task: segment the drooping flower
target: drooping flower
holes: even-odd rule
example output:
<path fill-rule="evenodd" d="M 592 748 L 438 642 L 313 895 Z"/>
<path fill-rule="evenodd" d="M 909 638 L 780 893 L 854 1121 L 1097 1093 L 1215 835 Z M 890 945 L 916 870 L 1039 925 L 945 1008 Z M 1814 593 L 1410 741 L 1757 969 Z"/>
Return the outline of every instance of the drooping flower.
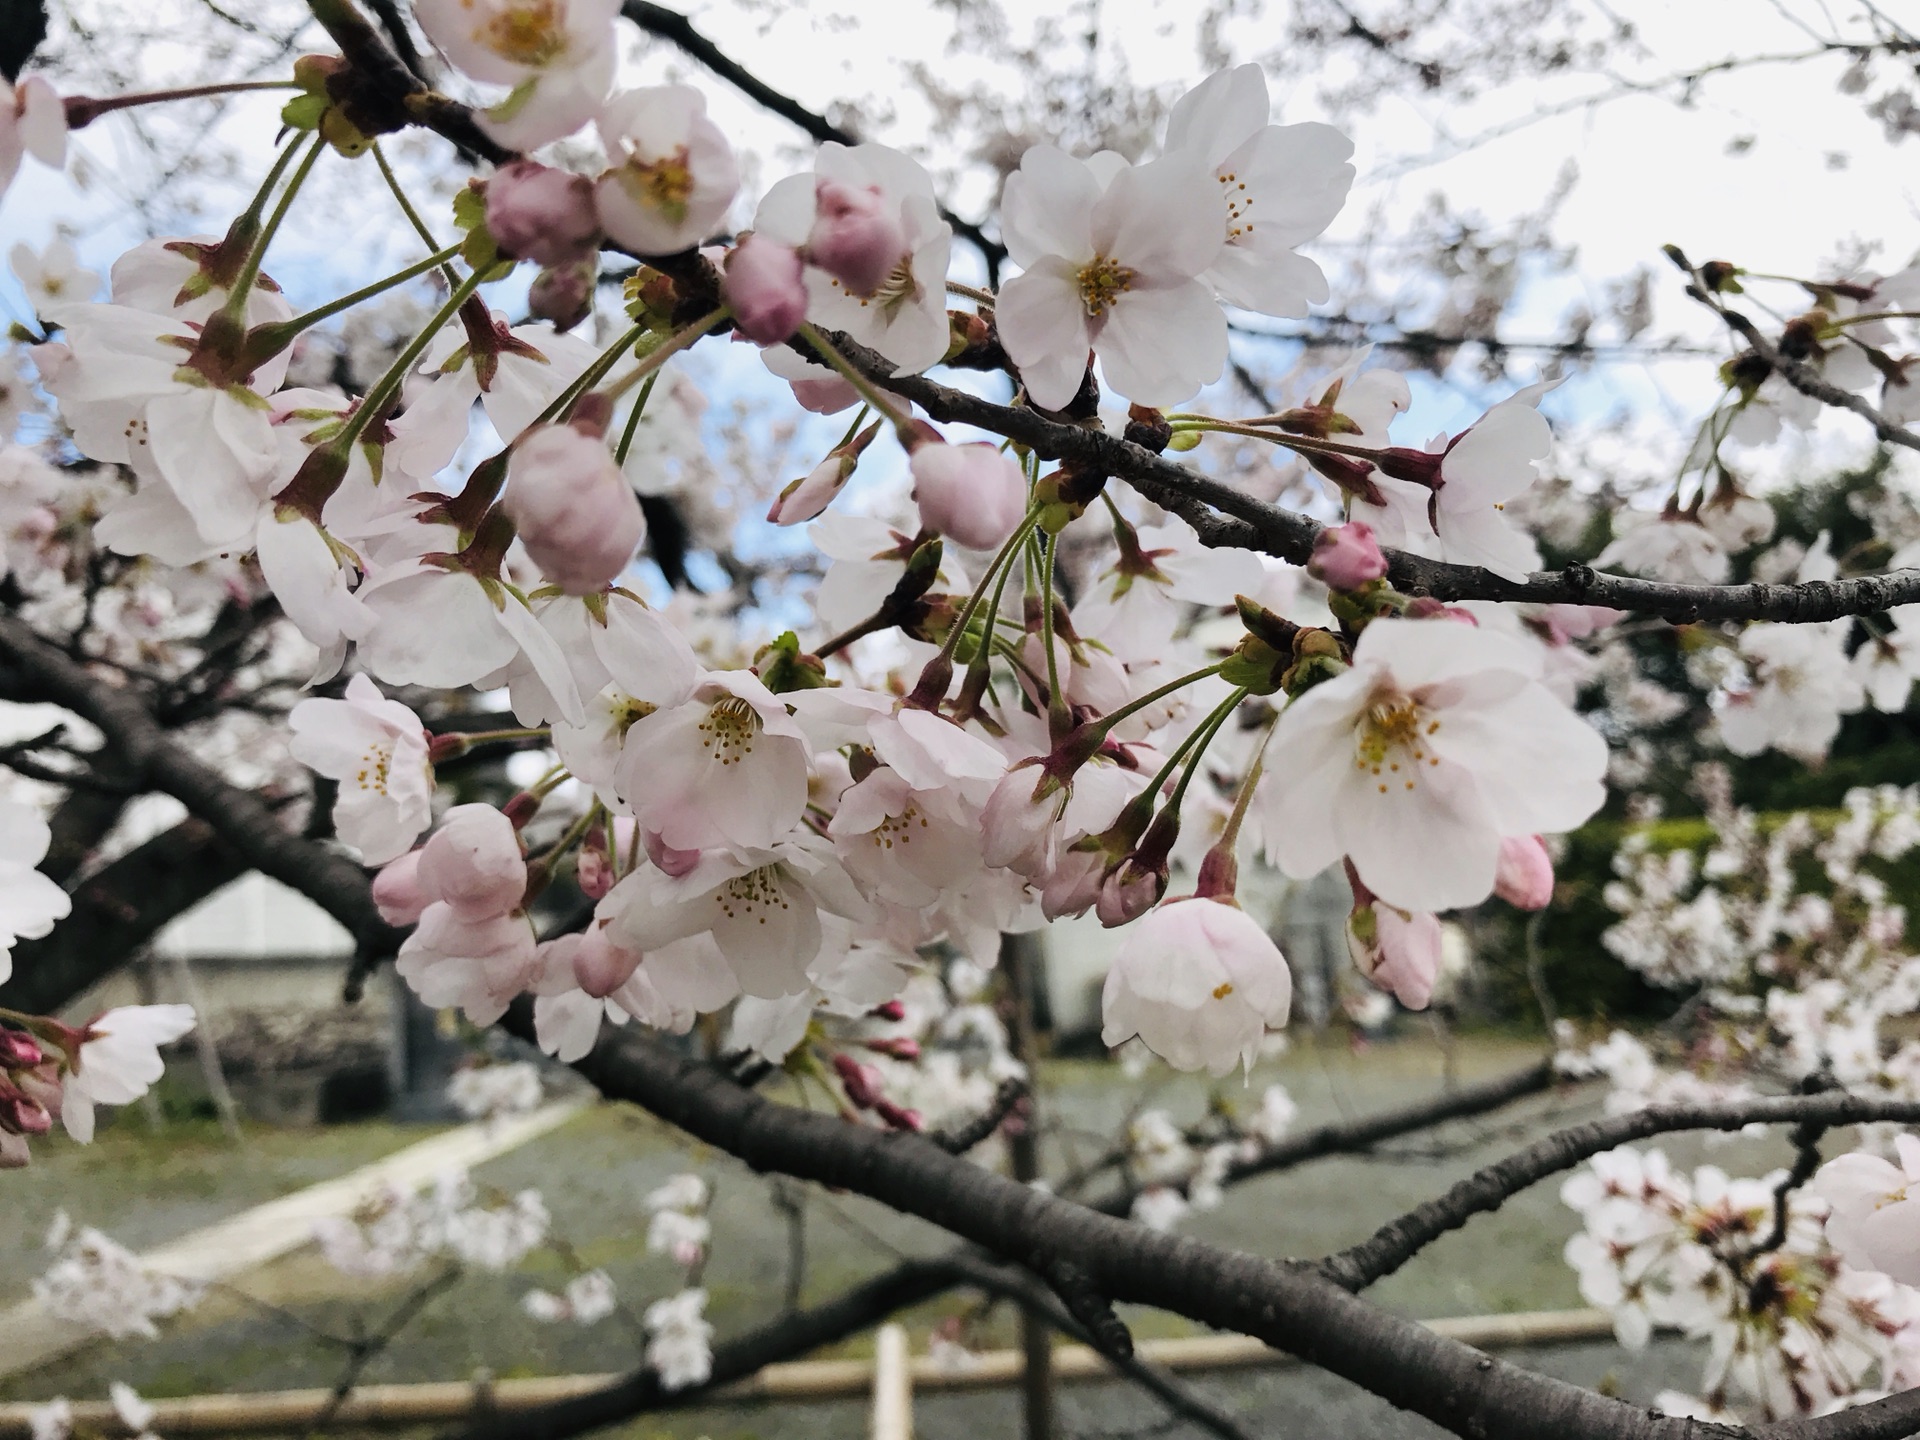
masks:
<path fill-rule="evenodd" d="M 51 842 L 51 829 L 34 809 L 14 801 L 0 801 L 0 983 L 12 975 L 11 946 L 16 939 L 37 939 L 50 933 L 55 923 L 70 913 L 71 902 L 66 890 L 36 868 L 44 859 Z"/>
<path fill-rule="evenodd" d="M 1438 917 L 1428 912 L 1407 912 L 1374 899 L 1354 907 L 1345 929 L 1349 954 L 1362 975 L 1411 1010 L 1424 1010 L 1430 1002 L 1442 959 L 1442 933 Z"/>
<path fill-rule="evenodd" d="M 1861 709 L 1866 694 L 1844 651 L 1848 620 L 1821 624 L 1794 625 L 1762 622 L 1751 625 L 1742 634 L 1738 645 L 1753 680 L 1749 688 L 1726 697 L 1717 714 L 1721 740 L 1733 754 L 1751 757 L 1770 747 L 1812 763 L 1823 758 L 1839 730 L 1841 715 Z"/>
<path fill-rule="evenodd" d="M 1218 72 L 1176 102 L 1168 122 L 1165 150 L 1192 152 L 1217 183 L 1216 211 L 1225 210 L 1225 246 L 1202 274 L 1227 304 L 1269 315 L 1296 318 L 1307 314 L 1308 305 L 1328 299 L 1327 283 L 1318 266 L 1296 253 L 1295 247 L 1321 233 L 1342 208 L 1354 176 L 1351 142 L 1335 128 L 1320 123 L 1269 125 L 1270 106 L 1264 74 L 1258 65 L 1249 64 Z"/>
<path fill-rule="evenodd" d="M 504 812 L 488 804 L 470 803 L 453 807 L 421 850 L 417 878 L 422 891 L 437 901 L 447 903 L 461 921 L 472 924 L 511 914 L 520 907 L 528 876 L 517 831 Z"/>
<path fill-rule="evenodd" d="M 1102 996 L 1102 1043 L 1115 1047 L 1134 1035 L 1174 1068 L 1224 1075 L 1237 1064 L 1251 1067 L 1267 1029 L 1284 1027 L 1290 1009 L 1292 982 L 1285 958 L 1267 933 L 1234 903 L 1189 896 L 1157 907 L 1131 927 L 1109 970 Z"/>
<path fill-rule="evenodd" d="M 805 319 L 808 301 L 804 261 L 795 249 L 769 237 L 747 235 L 726 257 L 722 289 L 737 328 L 752 341 L 764 345 L 778 344 L 791 338 Z"/>
<path fill-rule="evenodd" d="M 476 123 L 498 144 L 513 150 L 530 150 L 572 134 L 597 113 L 612 83 L 618 54 L 614 24 L 620 0 L 417 0 L 413 11 L 423 30 L 455 67 L 480 83 L 512 87 L 506 99 L 475 114 Z"/>
<path fill-rule="evenodd" d="M 707 115 L 704 95 L 689 86 L 663 85 L 617 94 L 600 115 L 598 127 L 612 166 L 596 183 L 595 198 L 602 226 L 613 239 L 641 256 L 667 255 L 692 248 L 719 231 L 739 186 L 739 167 L 725 136 Z"/>
<path fill-rule="evenodd" d="M 98 1104 L 123 1105 L 141 1097 L 165 1072 L 158 1048 L 187 1034 L 195 1024 L 194 1010 L 188 1005 L 165 1004 L 115 1008 L 104 1013 L 74 1033 L 66 1051 L 66 1066 L 60 1100 L 60 1117 L 69 1134 L 80 1143 L 89 1143 L 94 1133 L 94 1106 Z"/>
<path fill-rule="evenodd" d="M 434 781 L 424 726 L 408 707 L 384 697 L 372 680 L 358 673 L 349 680 L 344 700 L 308 699 L 296 705 L 288 717 L 293 758 L 338 784 L 333 820 L 340 839 L 356 848 L 367 866 L 384 865 L 407 852 L 419 834 L 430 824 Z"/>
<path fill-rule="evenodd" d="M 1514 640 L 1464 624 L 1386 618 L 1368 625 L 1355 650 L 1351 669 L 1295 698 L 1279 719 L 1271 745 L 1288 763 L 1268 770 L 1255 799 L 1275 860 L 1293 878 L 1308 879 L 1346 855 L 1372 893 L 1406 911 L 1436 911 L 1477 903 L 1493 890 L 1502 839 L 1509 835 L 1572 831 L 1603 802 L 1607 748 L 1603 738 L 1540 684 L 1538 657 Z"/>
<path fill-rule="evenodd" d="M 1024 272 L 1003 285 L 995 315 L 998 333 L 1034 404 L 1046 409 L 1064 408 L 1080 388 L 1090 349 L 1097 352 L 1107 384 L 1130 400 L 1157 407 L 1182 402 L 1222 374 L 1227 354 L 1226 319 L 1200 276 L 1217 259 L 1224 245 L 1214 178 L 1191 156 L 1175 155 L 1132 167 L 1107 153 L 1082 161 L 1046 144 L 1027 149 L 1019 171 L 1008 178 L 1001 217 L 1009 252 Z"/>
<path fill-rule="evenodd" d="M 1552 860 L 1542 839 L 1537 834 L 1503 838 L 1495 882 L 1495 894 L 1517 908 L 1530 911 L 1544 909 L 1552 900 L 1554 888 L 1554 870 Z"/>

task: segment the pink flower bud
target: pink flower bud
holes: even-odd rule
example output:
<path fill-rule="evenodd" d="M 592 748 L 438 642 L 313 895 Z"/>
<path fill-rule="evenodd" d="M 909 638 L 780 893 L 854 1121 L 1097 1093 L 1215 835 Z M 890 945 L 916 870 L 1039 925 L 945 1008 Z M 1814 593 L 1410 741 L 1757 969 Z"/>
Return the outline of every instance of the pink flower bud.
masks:
<path fill-rule="evenodd" d="M 1149 911 L 1166 892 L 1169 876 L 1165 869 L 1155 870 L 1138 866 L 1131 858 L 1105 879 L 1101 885 L 1095 911 L 1103 927 L 1113 928 L 1130 923 Z"/>
<path fill-rule="evenodd" d="M 702 852 L 698 849 L 677 849 L 667 845 L 658 832 L 646 831 L 643 835 L 643 842 L 647 856 L 655 866 L 670 877 L 678 878 L 690 872 L 699 862 Z"/>
<path fill-rule="evenodd" d="M 372 886 L 372 895 L 379 913 L 390 925 L 403 926 L 415 924 L 435 897 L 427 892 L 420 880 L 421 850 L 417 849 L 400 856 L 379 869 Z"/>
<path fill-rule="evenodd" d="M 885 1079 L 875 1067 L 862 1064 L 843 1053 L 836 1053 L 832 1058 L 833 1067 L 841 1080 L 849 1103 L 858 1109 L 871 1109 L 882 1097 Z"/>
<path fill-rule="evenodd" d="M 0 1030 L 0 1069 L 11 1071 L 36 1066 L 44 1061 L 45 1055 L 38 1042 L 29 1034 L 16 1030 Z"/>
<path fill-rule="evenodd" d="M 1437 916 L 1426 912 L 1402 912 L 1382 902 L 1356 906 L 1349 918 L 1347 930 L 1348 951 L 1355 964 L 1377 988 L 1393 994 L 1407 1009 L 1422 1010 L 1429 1005 L 1441 962 L 1442 934 Z"/>
<path fill-rule="evenodd" d="M 1028 497 L 1025 479 L 1016 462 L 985 442 L 954 445 L 939 441 L 923 441 L 914 448 L 909 463 L 923 526 L 974 550 L 995 550 L 1009 538 L 1026 514 Z"/>
<path fill-rule="evenodd" d="M 599 271 L 598 260 L 596 255 L 580 261 L 541 269 L 530 284 L 528 295 L 528 311 L 531 319 L 550 321 L 560 331 L 568 331 L 582 323 L 592 312 Z"/>
<path fill-rule="evenodd" d="M 537 426 L 514 446 L 503 504 L 529 554 L 547 577 L 571 595 L 591 594 L 615 580 L 630 562 L 647 529 L 637 497 L 604 443 L 566 425 Z"/>
<path fill-rule="evenodd" d="M 572 967 L 576 984 L 591 997 L 603 998 L 623 986 L 644 960 L 641 952 L 614 945 L 604 926 L 592 925 L 584 932 L 572 956 Z"/>
<path fill-rule="evenodd" d="M 838 494 L 854 471 L 855 462 L 852 456 L 836 450 L 806 475 L 785 487 L 773 502 L 767 514 L 767 521 L 779 526 L 790 526 L 806 522 L 818 517 Z"/>
<path fill-rule="evenodd" d="M 869 1050 L 905 1061 L 917 1060 L 922 1052 L 918 1042 L 909 1037 L 883 1037 L 865 1040 L 861 1043 Z"/>
<path fill-rule="evenodd" d="M 821 177 L 816 183 L 816 218 L 807 242 L 808 258 L 856 296 L 871 296 L 901 261 L 907 249 L 897 205 L 891 204 L 876 187 L 859 188 Z"/>
<path fill-rule="evenodd" d="M 614 880 L 612 861 L 605 849 L 589 843 L 581 848 L 576 859 L 576 885 L 585 897 L 596 901 L 604 897 L 612 887 Z"/>
<path fill-rule="evenodd" d="M 18 1135 L 38 1135 L 47 1133 L 51 1126 L 51 1117 L 44 1107 L 12 1087 L 0 1083 L 0 1131 Z"/>
<path fill-rule="evenodd" d="M 488 231 L 504 255 L 518 259 L 530 259 L 543 266 L 556 266 L 579 261 L 596 250 L 600 234 L 591 180 L 527 160 L 517 160 L 502 167 L 486 184 L 486 222 Z"/>
<path fill-rule="evenodd" d="M 1323 530 L 1316 539 L 1308 565 L 1309 572 L 1335 590 L 1352 591 L 1386 575 L 1387 564 L 1371 527 L 1363 522 L 1355 521 L 1344 525 Z"/>
<path fill-rule="evenodd" d="M 528 878 L 518 836 L 508 815 L 485 804 L 464 804 L 449 810 L 441 826 L 419 851 L 418 880 L 423 892 L 449 903 L 459 920 L 470 925 L 510 914 L 520 905 Z"/>
<path fill-rule="evenodd" d="M 1495 880 L 1495 894 L 1517 908 L 1531 911 L 1543 909 L 1551 902 L 1555 881 L 1552 860 L 1541 838 L 1535 835 L 1506 837 L 1501 842 Z"/>
<path fill-rule="evenodd" d="M 779 344 L 792 337 L 806 316 L 807 302 L 803 262 L 797 251 L 767 237 L 749 234 L 727 255 L 721 294 L 732 311 L 736 327 L 751 340 L 763 345 Z"/>
<path fill-rule="evenodd" d="M 875 1018 L 896 1022 L 903 1020 L 906 1013 L 904 1004 L 897 1000 L 890 1000 L 875 1007 L 868 1013 Z"/>

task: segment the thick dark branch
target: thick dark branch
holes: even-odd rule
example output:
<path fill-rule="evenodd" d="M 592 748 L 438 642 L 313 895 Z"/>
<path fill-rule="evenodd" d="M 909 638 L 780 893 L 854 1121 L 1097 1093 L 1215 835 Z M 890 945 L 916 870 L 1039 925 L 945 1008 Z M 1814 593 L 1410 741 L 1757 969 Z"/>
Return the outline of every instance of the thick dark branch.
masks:
<path fill-rule="evenodd" d="M 858 1193 L 920 1217 L 1024 1266 L 1066 1260 L 1114 1300 L 1157 1306 L 1208 1325 L 1258 1337 L 1463 1435 L 1520 1440 L 1697 1440 L 1737 1433 L 1651 1413 L 1500 1361 L 1363 1302 L 1309 1264 L 1274 1262 L 1143 1229 L 983 1171 L 916 1136 L 851 1125 L 830 1116 L 775 1104 L 737 1086 L 720 1073 L 633 1032 L 609 1030 L 578 1068 L 608 1096 L 632 1101 L 760 1171 L 785 1174 Z M 1920 1394 L 1879 1403 L 1881 1429 L 1848 1440 L 1897 1435 L 1920 1418 Z"/>
<path fill-rule="evenodd" d="M 108 682 L 42 640 L 19 618 L 0 614 L 0 665 L 14 672 L 12 682 L 42 700 L 69 710 L 98 728 L 130 782 L 175 797 L 253 867 L 305 894 L 346 926 L 364 950 L 390 953 L 402 936 L 378 915 L 364 871 L 345 857 L 286 830 L 260 795 L 231 783 L 162 728 L 136 693 Z"/>
<path fill-rule="evenodd" d="M 643 31 L 667 40 L 764 108 L 795 124 L 817 141 L 853 146 L 862 142 L 858 136 L 770 86 L 725 53 L 721 48 L 695 28 L 686 15 L 646 0 L 625 0 L 622 13 Z M 1003 244 L 988 237 L 978 225 L 961 218 L 943 206 L 940 212 L 954 230 L 977 248 L 986 262 L 990 284 L 997 285 L 999 267 L 1007 253 Z"/>
<path fill-rule="evenodd" d="M 1104 431 L 1054 421 L 1033 410 L 1002 405 L 919 376 L 890 376 L 886 361 L 841 335 L 833 342 L 894 391 L 921 406 L 936 420 L 975 425 L 1031 446 L 1043 459 L 1073 459 L 1128 481 L 1147 498 L 1187 520 L 1208 546 L 1252 549 L 1304 564 L 1322 527 L 1311 518 L 1279 508 Z M 1472 599 L 1511 602 L 1588 604 L 1657 615 L 1679 623 L 1707 620 L 1766 620 L 1790 623 L 1815 623 L 1920 601 L 1920 570 L 1900 570 L 1887 575 L 1789 585 L 1693 585 L 1648 581 L 1602 573 L 1582 564 L 1512 582 L 1484 569 L 1389 550 L 1391 580 L 1403 590 L 1448 601 Z"/>
<path fill-rule="evenodd" d="M 1368 1151 L 1380 1143 L 1455 1120 L 1485 1114 L 1551 1088 L 1556 1078 L 1549 1059 L 1533 1065 L 1399 1107 L 1349 1121 L 1329 1123 L 1293 1134 L 1263 1147 L 1256 1155 L 1232 1162 L 1221 1183 L 1231 1186 L 1265 1173 L 1283 1170 L 1328 1155 Z M 1132 1185 L 1094 1202 L 1094 1207 L 1107 1214 L 1127 1215 L 1141 1187 Z"/>
<path fill-rule="evenodd" d="M 1736 1131 L 1756 1122 L 1828 1127 L 1874 1122 L 1920 1123 L 1920 1101 L 1886 1100 L 1841 1093 L 1770 1097 L 1713 1104 L 1656 1106 L 1562 1130 L 1458 1183 L 1445 1194 L 1388 1223 L 1366 1241 L 1328 1258 L 1325 1272 L 1356 1291 L 1394 1272 L 1434 1240 L 1478 1215 L 1499 1209 L 1509 1198 L 1545 1178 L 1575 1167 L 1597 1154 L 1659 1134 L 1688 1130 Z"/>
<path fill-rule="evenodd" d="M 0 990 L 0 1004 L 31 1014 L 53 1014 L 124 964 L 133 953 L 173 919 L 253 867 L 198 818 L 188 819 L 133 849 L 79 884 L 72 894 L 73 912 L 46 937 L 14 943 L 12 977 Z"/>

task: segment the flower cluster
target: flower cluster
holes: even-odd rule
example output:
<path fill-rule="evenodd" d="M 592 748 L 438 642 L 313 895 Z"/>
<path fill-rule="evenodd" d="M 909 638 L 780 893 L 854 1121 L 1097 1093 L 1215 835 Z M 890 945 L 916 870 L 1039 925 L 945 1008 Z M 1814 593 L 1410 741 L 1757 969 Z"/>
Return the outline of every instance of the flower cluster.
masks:
<path fill-rule="evenodd" d="M 1785 1193 L 1786 1171 L 1755 1179 L 1735 1179 L 1708 1165 L 1688 1176 L 1673 1170 L 1662 1151 L 1623 1148 L 1598 1156 L 1563 1185 L 1562 1199 L 1582 1216 L 1583 1228 L 1565 1247 L 1586 1300 L 1612 1313 L 1617 1337 L 1631 1349 L 1644 1348 L 1655 1328 L 1671 1328 L 1709 1343 L 1700 1396 L 1663 1395 L 1658 1402 L 1667 1413 L 1740 1417 L 1745 1423 L 1777 1421 L 1822 1412 L 1874 1388 L 1895 1389 L 1911 1385 L 1920 1356 L 1920 1294 L 1884 1274 L 1850 1268 L 1851 1254 L 1829 1242 L 1822 1227 L 1828 1203 L 1805 1190 L 1788 1193 L 1784 1228 L 1776 1226 L 1776 1192 Z"/>

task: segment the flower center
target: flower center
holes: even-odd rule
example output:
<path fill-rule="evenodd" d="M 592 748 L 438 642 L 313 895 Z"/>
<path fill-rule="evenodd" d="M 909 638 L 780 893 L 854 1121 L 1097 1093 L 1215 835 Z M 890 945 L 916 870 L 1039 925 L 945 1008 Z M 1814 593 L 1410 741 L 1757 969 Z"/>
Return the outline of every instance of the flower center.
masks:
<path fill-rule="evenodd" d="M 647 161 L 630 154 L 618 173 L 619 181 L 638 204 L 654 209 L 675 224 L 684 221 L 694 186 L 686 148 L 682 148 L 671 154 Z"/>
<path fill-rule="evenodd" d="M 903 257 L 870 295 L 858 297 L 863 307 L 876 303 L 890 318 L 905 304 L 918 298 L 922 292 L 911 268 L 911 255 Z M 837 279 L 834 284 L 839 287 Z"/>
<path fill-rule="evenodd" d="M 623 737 L 634 724 L 652 714 L 659 708 L 653 703 L 624 695 L 616 695 L 611 698 L 609 708 L 609 720 L 615 736 Z"/>
<path fill-rule="evenodd" d="M 485 21 L 475 32 L 475 38 L 489 50 L 514 63 L 531 67 L 547 66 L 565 52 L 566 42 L 558 0 L 530 0 L 526 3 L 511 6 Z"/>
<path fill-rule="evenodd" d="M 1249 214 L 1254 204 L 1254 199 L 1245 182 L 1239 181 L 1236 172 L 1219 172 L 1216 178 L 1222 189 L 1227 208 L 1227 243 L 1231 244 L 1252 234 L 1254 223 Z"/>
<path fill-rule="evenodd" d="M 1356 728 L 1355 745 L 1356 768 L 1379 779 L 1378 792 L 1387 793 L 1389 786 L 1386 775 L 1402 775 L 1407 791 L 1416 788 L 1412 776 L 1420 762 L 1437 767 L 1441 761 L 1424 750 L 1429 737 L 1440 729 L 1441 721 L 1430 718 L 1424 707 L 1412 697 L 1392 693 L 1372 702 Z"/>
<path fill-rule="evenodd" d="M 1213 999 L 1218 1000 L 1225 999 L 1233 993 L 1234 989 L 1233 983 L 1229 981 L 1220 983 L 1211 993 Z"/>
<path fill-rule="evenodd" d="M 885 816 L 871 833 L 872 842 L 877 848 L 892 849 L 897 842 L 903 846 L 911 842 L 913 828 L 927 829 L 930 823 L 910 799 L 899 816 Z"/>
<path fill-rule="evenodd" d="M 1115 304 L 1120 296 L 1130 290 L 1137 272 L 1105 256 L 1099 256 L 1079 271 L 1076 278 L 1085 310 L 1090 318 L 1100 318 Z"/>
<path fill-rule="evenodd" d="M 704 737 L 702 747 L 712 752 L 710 757 L 725 766 L 739 763 L 752 753 L 755 739 L 762 726 L 759 715 L 746 700 L 730 696 L 716 702 L 698 728 Z"/>
<path fill-rule="evenodd" d="M 388 793 L 388 785 L 393 757 L 392 745 L 375 743 L 363 756 L 354 780 L 360 789 L 373 791 L 384 796 Z"/>
<path fill-rule="evenodd" d="M 790 909 L 790 904 L 779 881 L 777 866 L 763 866 L 727 882 L 715 892 L 714 899 L 728 919 L 751 918 L 764 926 L 771 911 Z"/>

